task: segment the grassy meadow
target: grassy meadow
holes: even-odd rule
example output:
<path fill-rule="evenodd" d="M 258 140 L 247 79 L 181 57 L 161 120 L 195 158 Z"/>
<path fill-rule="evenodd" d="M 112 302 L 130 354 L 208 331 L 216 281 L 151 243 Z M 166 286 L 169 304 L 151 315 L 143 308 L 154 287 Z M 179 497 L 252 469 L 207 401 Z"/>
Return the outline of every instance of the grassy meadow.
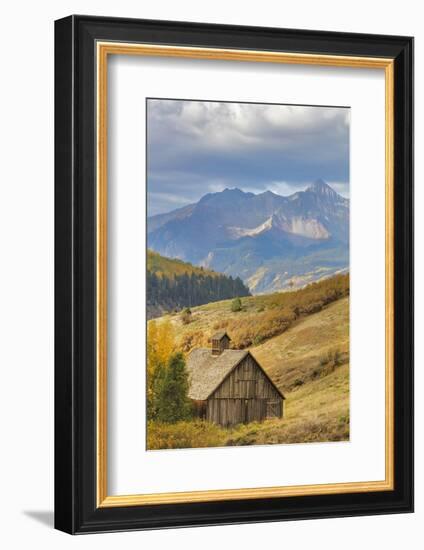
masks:
<path fill-rule="evenodd" d="M 163 316 L 158 322 L 169 321 L 174 325 L 178 347 L 186 353 L 197 347 L 210 347 L 209 339 L 213 332 L 225 329 L 232 339 L 232 348 L 237 349 L 255 348 L 261 344 L 283 333 L 297 322 L 309 315 L 320 311 L 329 304 L 339 299 L 349 295 L 349 274 L 340 275 L 311 284 L 302 289 L 289 292 L 278 292 L 270 294 L 243 297 L 241 311 L 233 312 L 231 308 L 231 300 L 225 300 L 191 308 L 191 323 L 184 324 L 180 313 L 173 313 Z"/>
<path fill-rule="evenodd" d="M 190 448 L 224 446 L 344 441 L 349 439 L 349 275 L 338 275 L 298 290 L 243 298 L 241 311 L 232 311 L 231 300 L 223 301 L 192 308 L 190 322 L 185 321 L 179 313 L 168 314 L 154 321 L 158 324 L 170 323 L 174 330 L 176 348 L 186 354 L 196 347 L 210 347 L 209 337 L 217 330 L 226 330 L 232 339 L 232 348 L 249 349 L 285 396 L 284 418 L 239 425 L 227 429 L 197 419 L 168 424 L 151 421 L 148 426 L 148 449 Z"/>

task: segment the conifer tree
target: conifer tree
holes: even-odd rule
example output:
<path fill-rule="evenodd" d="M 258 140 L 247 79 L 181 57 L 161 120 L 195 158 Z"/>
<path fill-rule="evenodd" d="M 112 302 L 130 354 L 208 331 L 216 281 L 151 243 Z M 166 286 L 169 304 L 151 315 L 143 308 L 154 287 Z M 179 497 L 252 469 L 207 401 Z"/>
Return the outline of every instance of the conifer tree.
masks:
<path fill-rule="evenodd" d="M 239 277 L 234 278 L 219 274 L 213 276 L 202 273 L 188 273 L 176 274 L 171 277 L 147 271 L 147 300 L 150 305 L 160 304 L 164 308 L 170 311 L 176 308 L 192 307 L 219 300 L 233 298 L 236 296 L 250 296 L 249 290 Z"/>
<path fill-rule="evenodd" d="M 178 352 L 171 355 L 168 362 L 158 393 L 157 400 L 157 420 L 168 423 L 174 423 L 182 420 L 186 420 L 191 417 L 191 403 L 188 397 L 189 382 L 184 357 L 182 353 Z"/>

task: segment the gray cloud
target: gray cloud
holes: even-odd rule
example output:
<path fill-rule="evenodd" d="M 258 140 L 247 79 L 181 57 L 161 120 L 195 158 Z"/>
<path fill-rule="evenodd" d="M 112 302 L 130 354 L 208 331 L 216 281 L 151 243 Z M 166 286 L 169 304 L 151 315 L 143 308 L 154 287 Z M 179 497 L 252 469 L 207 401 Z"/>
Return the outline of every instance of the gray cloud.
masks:
<path fill-rule="evenodd" d="M 147 105 L 148 205 L 149 215 L 168 211 L 195 201 L 208 192 L 219 191 L 227 187 L 236 187 L 257 193 L 269 190 L 285 195 L 304 188 L 317 178 L 323 178 L 341 194 L 349 196 L 349 108 L 316 107 L 150 99 Z"/>

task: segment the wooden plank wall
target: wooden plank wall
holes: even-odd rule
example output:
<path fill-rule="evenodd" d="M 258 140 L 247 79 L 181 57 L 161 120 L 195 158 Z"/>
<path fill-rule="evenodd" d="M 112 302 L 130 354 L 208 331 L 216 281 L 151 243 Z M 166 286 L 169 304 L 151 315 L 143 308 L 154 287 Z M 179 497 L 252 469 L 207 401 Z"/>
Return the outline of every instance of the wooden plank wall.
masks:
<path fill-rule="evenodd" d="M 248 355 L 217 389 L 211 397 L 214 398 L 262 398 L 281 399 L 280 395 L 260 369 L 252 357 Z"/>
<path fill-rule="evenodd" d="M 207 420 L 226 426 L 247 422 L 260 421 L 271 416 L 282 417 L 282 400 L 280 395 L 251 357 L 247 356 L 217 389 L 208 400 L 206 415 Z"/>

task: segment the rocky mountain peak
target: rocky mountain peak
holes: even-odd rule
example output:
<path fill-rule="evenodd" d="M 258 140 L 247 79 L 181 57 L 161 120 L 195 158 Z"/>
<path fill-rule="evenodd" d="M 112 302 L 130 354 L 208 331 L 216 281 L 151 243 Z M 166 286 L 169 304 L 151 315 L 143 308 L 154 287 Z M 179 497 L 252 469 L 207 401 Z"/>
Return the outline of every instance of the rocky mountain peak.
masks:
<path fill-rule="evenodd" d="M 261 292 L 271 288 L 275 289 L 274 276 L 283 277 L 284 272 L 303 276 L 307 273 L 327 273 L 347 268 L 349 244 L 349 199 L 344 198 L 333 190 L 329 185 L 319 178 L 304 191 L 299 191 L 289 196 L 284 196 L 268 191 L 256 194 L 236 188 L 228 189 L 205 195 L 196 203 L 182 209 L 149 220 L 148 246 L 166 257 L 177 257 L 196 265 L 206 265 L 227 275 L 238 276 L 246 281 L 259 269 L 266 269 L 268 274 L 261 287 Z"/>
<path fill-rule="evenodd" d="M 311 192 L 316 194 L 322 196 L 330 198 L 342 198 L 335 190 L 322 179 L 316 179 L 306 190 L 306 192 Z"/>

